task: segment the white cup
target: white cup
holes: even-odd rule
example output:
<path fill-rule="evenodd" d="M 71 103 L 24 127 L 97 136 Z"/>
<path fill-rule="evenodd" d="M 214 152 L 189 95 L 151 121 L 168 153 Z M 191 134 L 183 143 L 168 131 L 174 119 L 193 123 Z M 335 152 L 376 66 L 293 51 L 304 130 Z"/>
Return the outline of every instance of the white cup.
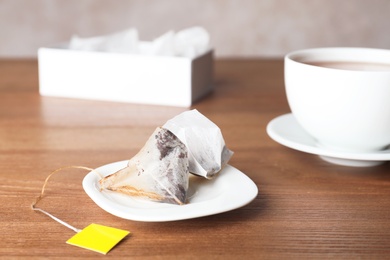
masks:
<path fill-rule="evenodd" d="M 362 48 L 320 48 L 295 51 L 285 56 L 285 83 L 287 98 L 293 115 L 306 132 L 316 139 L 319 146 L 339 151 L 358 152 L 370 152 L 383 150 L 390 145 L 390 50 L 386 50 Z"/>

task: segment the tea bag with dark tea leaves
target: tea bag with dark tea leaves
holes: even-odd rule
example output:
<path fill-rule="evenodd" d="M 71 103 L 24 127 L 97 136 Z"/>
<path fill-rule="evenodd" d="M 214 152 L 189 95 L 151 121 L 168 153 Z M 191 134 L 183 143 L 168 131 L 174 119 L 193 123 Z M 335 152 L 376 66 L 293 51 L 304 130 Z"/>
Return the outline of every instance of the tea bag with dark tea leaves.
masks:
<path fill-rule="evenodd" d="M 189 181 L 188 157 L 185 145 L 174 135 L 168 130 L 161 128 L 157 128 L 147 141 L 145 145 L 134 157 L 129 160 L 127 167 L 105 177 L 100 180 L 101 189 L 113 191 L 136 197 L 146 198 L 154 201 L 171 203 L 176 204 L 185 204 Z"/>

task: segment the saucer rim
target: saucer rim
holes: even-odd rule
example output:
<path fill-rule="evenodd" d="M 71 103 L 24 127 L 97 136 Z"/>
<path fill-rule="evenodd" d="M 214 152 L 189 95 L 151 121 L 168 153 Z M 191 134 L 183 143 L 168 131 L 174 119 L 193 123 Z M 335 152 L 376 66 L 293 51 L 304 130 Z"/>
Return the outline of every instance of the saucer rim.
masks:
<path fill-rule="evenodd" d="M 308 153 L 317 155 L 343 159 L 353 160 L 370 161 L 390 161 L 390 149 L 372 152 L 366 152 L 362 153 L 358 152 L 351 152 L 337 151 L 313 145 L 309 145 L 300 143 L 285 136 L 278 129 L 282 123 L 284 124 L 288 123 L 285 121 L 291 121 L 295 124 L 289 126 L 290 128 L 294 126 L 296 130 L 300 130 L 302 136 L 308 140 L 313 143 L 316 142 L 315 139 L 305 132 L 299 125 L 292 113 L 289 113 L 278 116 L 270 121 L 267 125 L 266 130 L 268 135 L 275 141 L 280 144 L 295 150 Z"/>

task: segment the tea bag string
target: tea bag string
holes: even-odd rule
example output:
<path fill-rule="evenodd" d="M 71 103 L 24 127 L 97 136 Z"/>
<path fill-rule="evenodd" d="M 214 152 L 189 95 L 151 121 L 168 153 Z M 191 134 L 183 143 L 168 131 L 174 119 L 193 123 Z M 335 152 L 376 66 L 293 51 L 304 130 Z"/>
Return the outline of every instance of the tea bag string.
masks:
<path fill-rule="evenodd" d="M 37 203 L 42 200 L 44 195 L 45 189 L 51 176 L 58 172 L 63 170 L 72 168 L 77 169 L 82 169 L 96 172 L 101 178 L 101 175 L 94 169 L 88 167 L 80 166 L 66 166 L 57 169 L 49 174 L 44 183 L 40 194 L 36 199 L 34 203 L 31 205 L 31 209 L 35 211 L 38 211 L 48 216 L 57 222 L 63 225 L 76 232 L 78 234 L 81 230 L 74 227 L 62 220 L 61 220 L 48 212 L 40 208 L 36 207 Z"/>

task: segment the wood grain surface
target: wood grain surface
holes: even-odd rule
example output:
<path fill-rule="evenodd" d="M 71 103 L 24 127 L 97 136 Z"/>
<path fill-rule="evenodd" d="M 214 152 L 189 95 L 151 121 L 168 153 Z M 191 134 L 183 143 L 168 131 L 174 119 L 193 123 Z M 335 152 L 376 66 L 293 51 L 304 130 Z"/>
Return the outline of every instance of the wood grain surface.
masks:
<path fill-rule="evenodd" d="M 215 61 L 215 91 L 192 106 L 218 124 L 221 129 L 228 147 L 235 152 L 230 164 L 243 172 L 255 182 L 259 190 L 258 196 L 249 204 L 233 211 L 211 216 L 187 220 L 157 223 L 138 222 L 118 218 L 100 209 L 84 192 L 81 183 L 87 171 L 70 169 L 53 176 L 47 188 L 46 195 L 38 206 L 79 228 L 96 223 L 128 230 L 133 232 L 106 256 L 64 243 L 75 233 L 46 216 L 30 209 L 30 205 L 39 194 L 46 176 L 55 169 L 69 165 L 81 165 L 94 168 L 112 162 L 129 159 L 141 148 L 155 128 L 186 109 L 174 107 L 150 106 L 46 97 L 38 96 L 38 68 L 36 60 L 0 60 L 0 257 L 37 259 L 42 258 L 91 258 L 106 257 L 118 259 L 321 259 L 390 259 L 390 163 L 368 168 L 355 168 L 332 165 L 313 155 L 289 149 L 271 140 L 265 132 L 267 123 L 275 117 L 289 112 L 284 90 L 283 60 L 229 60 Z"/>

